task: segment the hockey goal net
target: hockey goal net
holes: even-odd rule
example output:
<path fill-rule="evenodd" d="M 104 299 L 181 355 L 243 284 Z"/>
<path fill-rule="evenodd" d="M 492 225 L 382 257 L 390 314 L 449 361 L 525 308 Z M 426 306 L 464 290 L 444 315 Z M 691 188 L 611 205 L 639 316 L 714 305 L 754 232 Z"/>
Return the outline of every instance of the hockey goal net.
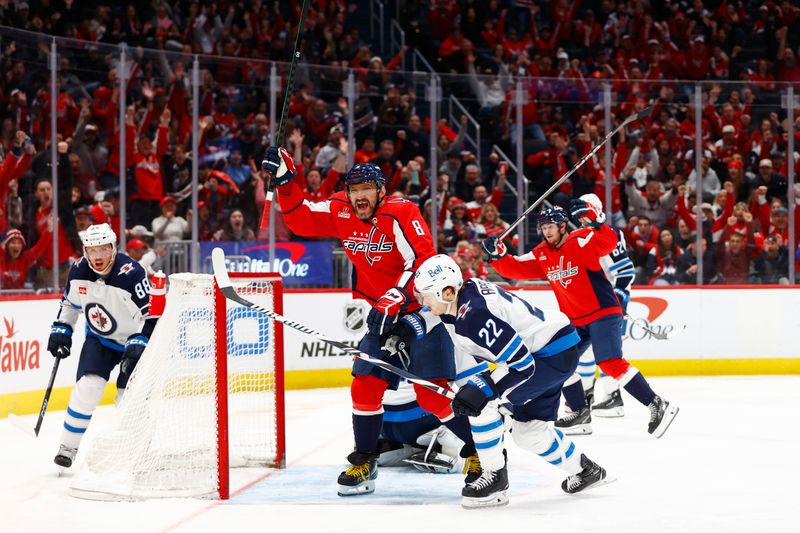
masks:
<path fill-rule="evenodd" d="M 174 274 L 169 277 L 170 284 L 165 310 L 129 382 L 111 428 L 92 441 L 84 462 L 71 487 L 71 495 L 82 498 L 108 500 L 131 500 L 165 497 L 201 497 L 227 499 L 229 495 L 229 468 L 235 466 L 285 466 L 284 433 L 282 326 L 256 311 L 226 300 L 216 287 L 213 276 L 202 274 Z M 279 276 L 266 274 L 231 274 L 234 289 L 250 301 L 282 314 L 282 284 Z"/>

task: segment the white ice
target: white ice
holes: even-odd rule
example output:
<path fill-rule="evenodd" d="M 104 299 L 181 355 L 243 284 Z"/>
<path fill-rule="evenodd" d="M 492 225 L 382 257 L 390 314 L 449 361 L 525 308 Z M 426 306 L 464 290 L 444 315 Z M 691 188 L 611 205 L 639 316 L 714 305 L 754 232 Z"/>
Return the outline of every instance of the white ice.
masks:
<path fill-rule="evenodd" d="M 42 432 L 36 441 L 0 419 L 0 476 L 0 531 L 82 532 L 211 531 L 217 532 L 264 531 L 349 531 L 402 532 L 527 531 L 558 533 L 574 531 L 757 532 L 800 531 L 800 521 L 795 513 L 798 500 L 800 433 L 796 411 L 800 401 L 800 376 L 765 377 L 662 378 L 651 380 L 655 390 L 682 408 L 673 425 L 660 441 L 646 433 L 648 411 L 625 394 L 626 416 L 622 419 L 594 419 L 594 435 L 574 438 L 580 450 L 605 467 L 619 481 L 573 497 L 560 491 L 564 473 L 516 447 L 509 438 L 509 507 L 467 511 L 460 508 L 461 475 L 422 474 L 410 469 L 381 469 L 375 494 L 348 498 L 337 497 L 335 481 L 352 443 L 348 388 L 287 392 L 287 470 L 236 469 L 233 474 L 231 501 L 224 502 L 188 499 L 154 500 L 135 503 L 94 502 L 75 499 L 67 494 L 72 475 L 69 471 L 59 478 L 52 459 L 57 449 L 64 412 L 47 412 Z M 114 407 L 98 409 L 82 448 L 114 417 Z M 22 418 L 33 425 L 34 415 Z"/>

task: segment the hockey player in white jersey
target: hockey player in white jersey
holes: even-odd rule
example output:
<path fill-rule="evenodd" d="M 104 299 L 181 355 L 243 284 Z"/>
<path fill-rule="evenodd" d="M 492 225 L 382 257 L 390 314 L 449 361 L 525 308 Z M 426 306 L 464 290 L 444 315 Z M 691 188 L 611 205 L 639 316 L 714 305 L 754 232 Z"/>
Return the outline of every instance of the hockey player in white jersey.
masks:
<path fill-rule="evenodd" d="M 454 343 L 456 351 L 498 365 L 494 371 L 477 373 L 462 381 L 452 405 L 454 411 L 468 416 L 482 468 L 481 475 L 462 489 L 462 505 L 466 508 L 499 506 L 507 503 L 508 475 L 503 443 L 505 429 L 501 408 L 513 414 L 512 434 L 514 441 L 522 448 L 535 453 L 568 474 L 561 486 L 566 493 L 575 493 L 610 481 L 604 469 L 577 451 L 575 444 L 561 432 L 547 424 L 556 419 L 562 385 L 576 370 L 578 359 L 576 347 L 580 339 L 566 315 L 559 311 L 538 309 L 522 299 L 492 283 L 477 279 L 464 280 L 457 264 L 448 255 L 437 255 L 425 261 L 415 273 L 415 294 L 418 300 L 443 322 Z M 414 339 L 402 338 L 403 343 Z"/>
<path fill-rule="evenodd" d="M 624 415 L 623 402 L 618 381 L 602 373 L 595 387 L 596 361 L 588 341 L 581 352 L 577 373 L 565 382 L 565 396 L 576 402 L 581 392 L 577 385 L 580 381 L 582 391 L 585 397 L 585 406 L 574 411 L 568 407 L 564 417 L 555 424 L 566 434 L 591 434 L 591 414 L 601 417 L 620 417 Z M 617 246 L 610 254 L 600 258 L 599 262 L 617 297 L 624 315 L 630 300 L 630 289 L 635 277 L 635 270 L 627 251 L 627 247 L 624 235 L 618 228 L 612 228 L 618 236 Z M 603 210 L 602 202 L 596 194 L 583 194 L 580 199 L 591 204 L 601 211 Z M 620 333 L 624 338 L 627 322 L 623 320 Z"/>
<path fill-rule="evenodd" d="M 117 382 L 118 392 L 116 402 L 120 399 L 130 376 L 147 344 L 157 319 L 149 315 L 150 285 L 144 270 L 139 264 L 123 253 L 116 253 L 117 236 L 108 224 L 91 225 L 81 236 L 85 256 L 72 266 L 56 318 L 48 342 L 48 351 L 55 357 L 64 358 L 70 355 L 72 348 L 72 334 L 79 316 L 83 314 L 86 321 L 86 338 L 81 350 L 75 386 L 71 394 L 63 429 L 60 448 L 54 462 L 65 469 L 71 466 L 82 438 L 100 401 L 111 372 L 116 365 L 121 365 Z"/>

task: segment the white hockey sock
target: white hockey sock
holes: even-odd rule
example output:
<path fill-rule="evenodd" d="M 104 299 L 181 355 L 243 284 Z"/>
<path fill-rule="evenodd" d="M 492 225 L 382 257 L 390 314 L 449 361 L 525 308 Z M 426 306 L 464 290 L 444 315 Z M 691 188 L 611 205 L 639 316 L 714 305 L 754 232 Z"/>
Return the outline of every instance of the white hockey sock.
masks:
<path fill-rule="evenodd" d="M 556 466 L 571 475 L 581 471 L 580 460 L 580 453 L 574 443 L 560 431 L 551 427 L 547 422 L 536 420 L 525 422 L 514 422 L 512 432 L 513 439 L 521 448 L 534 452 L 552 465 Z"/>
<path fill-rule="evenodd" d="M 593 387 L 596 370 L 596 365 L 593 353 L 591 350 L 587 350 L 580 356 L 576 372 L 577 372 L 580 377 L 584 391 L 591 389 Z"/>
<path fill-rule="evenodd" d="M 71 448 L 77 448 L 89 424 L 94 411 L 102 397 L 107 381 L 98 375 L 85 375 L 77 382 L 71 394 L 62 432 L 62 444 Z"/>
<path fill-rule="evenodd" d="M 503 455 L 503 442 L 504 426 L 502 417 L 498 410 L 497 402 L 492 400 L 484 409 L 478 417 L 469 417 L 471 430 L 476 449 L 483 469 L 490 470 L 500 470 L 506 462 Z"/>

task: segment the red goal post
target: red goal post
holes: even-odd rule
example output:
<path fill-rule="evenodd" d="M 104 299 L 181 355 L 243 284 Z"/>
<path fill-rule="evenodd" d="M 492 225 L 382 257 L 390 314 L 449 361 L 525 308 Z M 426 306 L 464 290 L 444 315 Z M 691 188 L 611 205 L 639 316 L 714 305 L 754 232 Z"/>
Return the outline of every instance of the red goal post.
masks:
<path fill-rule="evenodd" d="M 283 345 L 283 327 L 261 313 L 225 299 L 216 286 L 213 276 L 205 274 L 172 274 L 165 310 L 138 365 L 130 380 L 112 426 L 89 443 L 85 460 L 75 465 L 80 469 L 69 491 L 76 497 L 104 500 L 133 500 L 164 497 L 199 497 L 227 499 L 230 494 L 230 468 L 240 466 L 285 467 L 285 423 Z M 279 275 L 264 273 L 230 273 L 234 288 L 244 297 L 278 313 L 283 314 L 283 284 Z"/>

